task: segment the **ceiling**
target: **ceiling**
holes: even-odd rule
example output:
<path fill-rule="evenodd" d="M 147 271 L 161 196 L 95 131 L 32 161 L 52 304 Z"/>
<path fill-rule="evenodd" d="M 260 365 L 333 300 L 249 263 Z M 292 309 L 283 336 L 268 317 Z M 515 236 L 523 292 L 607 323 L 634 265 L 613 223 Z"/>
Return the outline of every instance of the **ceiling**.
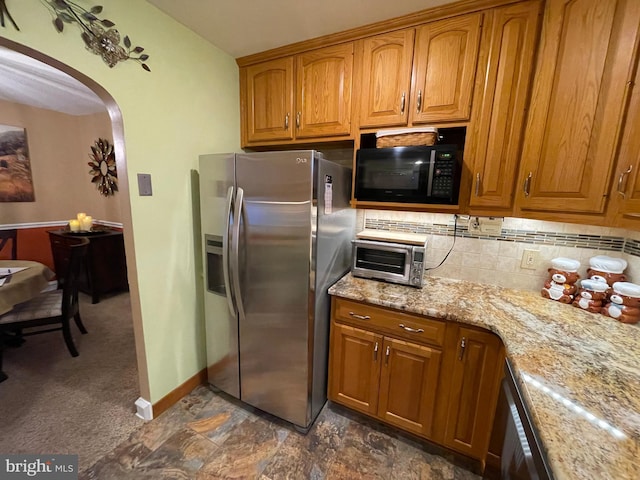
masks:
<path fill-rule="evenodd" d="M 32 58 L 12 50 L 0 47 L 0 99 L 13 102 L 75 115 L 83 115 L 100 112 L 104 112 L 106 108 L 102 100 L 90 89 L 69 75 Z"/>
<path fill-rule="evenodd" d="M 253 54 L 281 46 L 346 30 L 452 2 L 452 0 L 216 0 L 146 0 L 154 5 L 222 50 L 235 58 Z M 75 115 L 82 115 L 105 111 L 103 101 L 87 87 L 70 76 L 39 61 L 0 46 L 0 99 Z"/>
<path fill-rule="evenodd" d="M 237 58 L 285 45 L 318 37 L 385 20 L 432 7 L 453 2 L 455 0 L 180 0 L 146 0 L 151 3 L 225 52 Z"/>

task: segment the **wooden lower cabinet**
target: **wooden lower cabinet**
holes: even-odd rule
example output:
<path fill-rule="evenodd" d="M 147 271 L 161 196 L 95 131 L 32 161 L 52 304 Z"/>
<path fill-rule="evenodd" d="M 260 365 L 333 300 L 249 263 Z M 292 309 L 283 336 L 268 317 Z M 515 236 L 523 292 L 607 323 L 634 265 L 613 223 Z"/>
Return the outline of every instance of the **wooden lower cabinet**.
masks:
<path fill-rule="evenodd" d="M 437 349 L 383 336 L 354 327 L 333 323 L 332 328 L 332 350 L 330 362 L 329 399 L 361 412 L 381 419 L 391 424 L 420 435 L 427 436 L 431 433 L 434 411 L 436 391 L 440 368 L 441 352 Z"/>
<path fill-rule="evenodd" d="M 431 436 L 437 387 L 440 371 L 441 351 L 430 347 L 390 338 L 385 338 L 383 344 L 383 360 L 381 364 L 381 369 L 379 395 L 378 416 L 387 422 L 408 431 L 425 436 Z"/>
<path fill-rule="evenodd" d="M 502 344 L 499 338 L 492 333 L 465 327 L 457 327 L 455 338 L 455 357 L 450 373 L 451 383 L 447 402 L 446 427 L 443 444 L 471 457 L 484 459 L 488 448 L 498 396 L 503 363 Z"/>
<path fill-rule="evenodd" d="M 376 415 L 378 402 L 378 387 L 380 374 L 379 359 L 382 336 L 356 328 L 333 323 L 332 327 L 329 387 L 329 397 L 334 401 L 358 411 L 371 415 Z"/>
<path fill-rule="evenodd" d="M 400 330 L 397 338 L 382 328 L 386 325 L 379 321 L 381 307 L 372 305 L 370 314 L 366 316 L 368 304 L 360 304 L 358 310 L 359 318 L 370 317 L 357 326 L 349 320 L 340 320 L 344 306 L 354 307 L 355 303 L 333 297 L 329 365 L 328 396 L 330 400 L 483 462 L 487 454 L 502 374 L 503 348 L 500 339 L 493 333 L 476 328 L 424 318 L 424 322 L 439 322 L 447 326 L 443 344 L 439 345 L 433 340 L 407 338 L 407 330 Z M 388 316 L 393 315 L 394 309 L 385 309 Z M 408 315 L 404 312 L 397 312 L 399 316 Z"/>

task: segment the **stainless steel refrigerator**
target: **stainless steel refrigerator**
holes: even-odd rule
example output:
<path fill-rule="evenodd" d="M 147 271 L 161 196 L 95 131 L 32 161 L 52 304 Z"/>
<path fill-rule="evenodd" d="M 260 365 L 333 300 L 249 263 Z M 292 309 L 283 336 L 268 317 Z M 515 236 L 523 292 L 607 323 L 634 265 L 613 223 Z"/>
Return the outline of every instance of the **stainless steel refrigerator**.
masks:
<path fill-rule="evenodd" d="M 326 401 L 330 300 L 326 290 L 350 269 L 351 242 L 355 232 L 355 212 L 350 206 L 351 169 L 326 159 L 317 150 L 235 154 L 202 155 L 199 162 L 201 230 L 203 235 L 205 275 L 205 316 L 208 374 L 210 384 L 250 405 L 288 421 L 303 430 L 310 427 Z"/>

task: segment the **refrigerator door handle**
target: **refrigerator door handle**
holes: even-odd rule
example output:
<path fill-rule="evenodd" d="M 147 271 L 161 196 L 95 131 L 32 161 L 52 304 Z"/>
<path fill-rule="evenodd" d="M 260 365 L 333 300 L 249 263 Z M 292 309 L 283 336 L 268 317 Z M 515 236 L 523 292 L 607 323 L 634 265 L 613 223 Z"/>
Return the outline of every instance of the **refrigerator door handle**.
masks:
<path fill-rule="evenodd" d="M 222 250 L 223 256 L 223 276 L 227 302 L 230 313 L 234 316 L 237 314 L 233 299 L 231 288 L 231 283 L 229 273 L 229 235 L 231 224 L 231 218 L 234 188 L 234 187 L 230 186 L 227 193 L 226 212 L 226 216 L 223 239 L 223 246 Z"/>
<path fill-rule="evenodd" d="M 236 300 L 236 305 L 240 319 L 244 319 L 245 315 L 244 311 L 240 285 L 239 251 L 240 231 L 240 227 L 243 204 L 243 197 L 244 193 L 242 188 L 238 187 L 237 189 L 234 213 L 234 219 L 231 250 L 234 291 L 234 296 Z"/>

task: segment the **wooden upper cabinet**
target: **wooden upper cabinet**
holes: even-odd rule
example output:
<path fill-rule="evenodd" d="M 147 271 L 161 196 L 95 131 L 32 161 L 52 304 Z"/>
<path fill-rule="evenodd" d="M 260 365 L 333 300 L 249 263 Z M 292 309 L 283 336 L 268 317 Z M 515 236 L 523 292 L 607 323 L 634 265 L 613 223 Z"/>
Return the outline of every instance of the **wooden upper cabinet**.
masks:
<path fill-rule="evenodd" d="M 514 184 L 517 173 L 526 118 L 526 108 L 535 55 L 535 49 L 542 3 L 538 0 L 520 3 L 497 9 L 486 15 L 477 75 L 475 98 L 478 106 L 474 112 L 474 128 L 469 136 L 468 150 L 472 165 L 472 183 L 469 203 L 471 207 L 483 207 L 504 209 L 513 207 Z"/>
<path fill-rule="evenodd" d="M 247 67 L 244 73 L 246 77 L 245 82 L 246 135 L 249 142 L 254 142 L 276 140 L 289 140 L 293 139 L 294 120 L 292 116 L 294 112 L 293 103 L 294 99 L 293 88 L 293 57 L 287 57 Z"/>
<path fill-rule="evenodd" d="M 482 21 L 482 13 L 455 17 L 427 24 L 417 29 L 416 34 L 412 83 L 410 122 L 414 124 L 441 121 L 465 121 L 469 119 Z"/>
<path fill-rule="evenodd" d="M 406 125 L 408 120 L 409 100 L 415 29 L 409 29 L 367 38 L 361 41 L 362 54 L 360 67 L 361 77 L 361 82 L 359 90 L 360 102 L 360 127 L 366 127 Z"/>
<path fill-rule="evenodd" d="M 351 128 L 351 97 L 353 70 L 353 42 L 320 49 L 301 54 L 296 56 L 296 138 L 301 138 L 346 135 L 350 134 Z"/>
<path fill-rule="evenodd" d="M 601 214 L 606 203 L 628 88 L 627 84 L 631 79 L 633 53 L 639 22 L 640 2 L 629 0 L 549 0 L 546 4 L 529 115 L 527 123 L 520 173 L 522 188 L 518 189 L 517 205 L 521 211 L 531 210 Z"/>
<path fill-rule="evenodd" d="M 457 349 L 455 362 L 451 373 L 451 389 L 447 404 L 448 408 L 444 444 L 473 458 L 484 458 L 487 452 L 498 394 L 503 357 L 501 340 L 490 332 L 460 326 L 456 336 Z"/>
<path fill-rule="evenodd" d="M 637 67 L 634 80 L 620 149 L 618 157 L 618 161 L 612 194 L 616 205 L 618 214 L 632 220 L 636 223 L 640 218 L 640 89 L 640 68 Z M 635 226 L 631 222 L 629 226 Z"/>

